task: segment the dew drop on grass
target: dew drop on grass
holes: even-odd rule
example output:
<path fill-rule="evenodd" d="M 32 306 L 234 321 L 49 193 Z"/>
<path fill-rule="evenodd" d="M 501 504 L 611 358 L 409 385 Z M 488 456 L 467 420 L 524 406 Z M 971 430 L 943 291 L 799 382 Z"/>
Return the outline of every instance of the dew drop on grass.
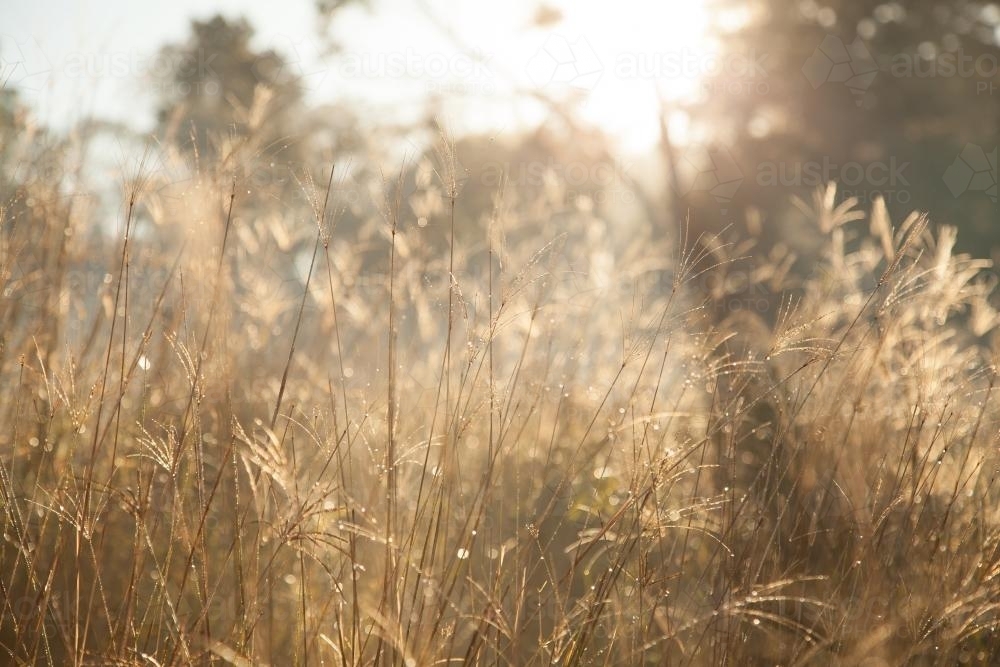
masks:
<path fill-rule="evenodd" d="M 464 548 L 459 548 L 457 551 L 457 559 L 462 560 L 468 559 L 469 555 L 469 551 Z"/>

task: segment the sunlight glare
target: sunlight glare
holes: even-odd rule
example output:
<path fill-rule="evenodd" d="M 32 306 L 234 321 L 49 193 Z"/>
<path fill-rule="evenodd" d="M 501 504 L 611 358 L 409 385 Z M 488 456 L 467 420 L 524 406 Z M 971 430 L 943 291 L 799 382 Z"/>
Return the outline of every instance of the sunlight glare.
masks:
<path fill-rule="evenodd" d="M 557 28 L 569 37 L 576 34 L 588 42 L 602 63 L 602 75 L 586 97 L 582 116 L 620 138 L 626 148 L 637 150 L 647 149 L 659 140 L 659 115 L 663 103 L 682 102 L 694 99 L 700 94 L 706 76 L 712 74 L 716 65 L 717 46 L 711 38 L 709 13 L 704 0 L 678 0 L 658 2 L 623 0 L 613 3 L 598 2 L 572 3 L 566 0 L 563 9 L 565 19 Z M 683 142 L 684 136 L 672 138 Z"/>

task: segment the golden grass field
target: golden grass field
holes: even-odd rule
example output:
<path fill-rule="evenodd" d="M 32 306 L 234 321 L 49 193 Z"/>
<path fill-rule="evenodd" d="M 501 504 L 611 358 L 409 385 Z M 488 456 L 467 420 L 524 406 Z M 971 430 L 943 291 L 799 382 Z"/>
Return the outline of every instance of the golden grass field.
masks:
<path fill-rule="evenodd" d="M 838 200 L 832 185 L 805 203 L 820 248 L 803 273 L 781 247 L 762 252 L 741 224 L 712 235 L 678 219 L 658 243 L 640 233 L 614 233 L 585 203 L 566 208 L 558 180 L 530 190 L 502 182 L 470 220 L 453 143 L 444 135 L 436 153 L 418 156 L 412 187 L 403 168 L 349 192 L 349 164 L 302 165 L 295 173 L 295 205 L 262 192 L 246 176 L 260 151 L 251 138 L 220 144 L 217 158 L 196 160 L 162 149 L 128 167 L 117 211 L 69 188 L 73 162 L 64 152 L 0 204 L 0 522 L 0 652 L 5 663 L 26 665 L 345 664 L 954 665 L 999 661 L 1000 531 L 994 337 L 999 320 L 989 301 L 995 281 L 985 262 L 952 253 L 956 231 L 919 216 L 890 221 L 884 206 Z"/>

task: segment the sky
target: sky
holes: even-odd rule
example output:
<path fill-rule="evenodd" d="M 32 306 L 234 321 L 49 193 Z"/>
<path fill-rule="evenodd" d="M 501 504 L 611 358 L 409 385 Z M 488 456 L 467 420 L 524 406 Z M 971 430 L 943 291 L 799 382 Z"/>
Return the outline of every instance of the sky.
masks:
<path fill-rule="evenodd" d="M 44 124 L 64 129 L 88 115 L 120 121 L 142 130 L 152 128 L 156 97 L 152 75 L 163 62 L 156 55 L 163 44 L 185 40 L 192 18 L 205 19 L 219 12 L 230 18 L 245 16 L 256 29 L 255 46 L 279 50 L 303 76 L 311 102 L 348 101 L 387 122 L 412 120 L 430 95 L 440 99 L 445 122 L 459 130 L 501 134 L 539 123 L 546 110 L 530 97 L 533 90 L 578 104 L 578 116 L 617 137 L 625 149 L 643 150 L 657 140 L 659 99 L 684 99 L 698 94 L 699 81 L 717 65 L 704 0 L 576 0 L 551 0 L 546 5 L 561 11 L 564 19 L 545 28 L 532 25 L 540 4 L 535 0 L 512 0 L 506 3 L 376 0 L 369 9 L 347 8 L 332 22 L 332 36 L 343 48 L 334 59 L 321 57 L 323 42 L 312 1 L 161 0 L 139 3 L 122 0 L 17 0 L 0 4 L 0 75 L 17 86 Z M 643 22 L 624 19 L 643 15 Z"/>

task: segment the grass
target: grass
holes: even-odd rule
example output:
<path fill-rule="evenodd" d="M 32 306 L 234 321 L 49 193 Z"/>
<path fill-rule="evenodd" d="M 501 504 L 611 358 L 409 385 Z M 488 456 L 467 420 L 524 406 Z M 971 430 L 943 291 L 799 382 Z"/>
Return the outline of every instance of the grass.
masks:
<path fill-rule="evenodd" d="M 436 158 L 420 157 L 417 189 L 409 190 L 407 169 L 375 183 L 377 205 L 345 202 L 357 172 L 344 163 L 297 168 L 300 199 L 247 187 L 244 175 L 266 158 L 250 136 L 221 143 L 218 164 L 195 163 L 168 150 L 135 165 L 122 193 L 123 208 L 113 236 L 95 196 L 65 196 L 69 175 L 16 183 L 0 217 L 0 382 L 0 500 L 2 507 L 0 650 L 10 664 L 686 664 L 993 664 L 997 659 L 1000 550 L 994 339 L 998 318 L 989 301 L 994 280 L 985 263 L 951 253 L 956 233 L 915 215 L 894 227 L 879 202 L 865 213 L 829 188 L 801 206 L 815 222 L 823 247 L 803 275 L 785 249 L 757 250 L 752 233 L 691 237 L 681 222 L 667 256 L 640 232 L 622 238 L 588 207 L 559 208 L 559 183 L 521 193 L 503 184 L 478 220 L 463 219 L 454 143 L 442 136 Z M 429 242 L 412 209 L 416 200 L 447 246 Z"/>

